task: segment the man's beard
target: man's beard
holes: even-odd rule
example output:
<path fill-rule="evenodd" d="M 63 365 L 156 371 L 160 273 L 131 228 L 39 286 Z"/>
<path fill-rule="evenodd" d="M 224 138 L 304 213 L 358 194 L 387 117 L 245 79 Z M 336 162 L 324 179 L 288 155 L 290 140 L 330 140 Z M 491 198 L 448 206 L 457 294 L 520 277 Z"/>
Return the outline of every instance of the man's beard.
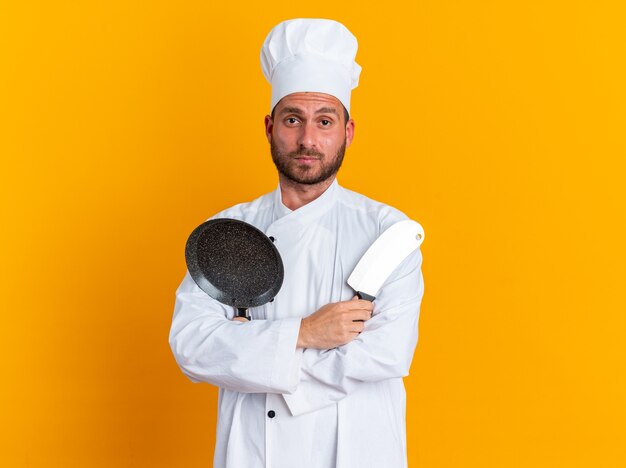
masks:
<path fill-rule="evenodd" d="M 288 153 L 282 153 L 275 147 L 273 139 L 271 142 L 271 152 L 274 163 L 278 171 L 288 179 L 299 184 L 314 185 L 323 182 L 336 174 L 341 166 L 343 161 L 346 147 L 346 140 L 344 139 L 334 158 L 327 162 L 323 161 L 324 155 L 313 150 L 301 149 Z M 313 167 L 307 167 L 302 171 L 297 166 L 301 166 L 299 162 L 295 158 L 298 156 L 310 156 L 320 158 L 320 169 L 319 173 L 315 173 Z"/>

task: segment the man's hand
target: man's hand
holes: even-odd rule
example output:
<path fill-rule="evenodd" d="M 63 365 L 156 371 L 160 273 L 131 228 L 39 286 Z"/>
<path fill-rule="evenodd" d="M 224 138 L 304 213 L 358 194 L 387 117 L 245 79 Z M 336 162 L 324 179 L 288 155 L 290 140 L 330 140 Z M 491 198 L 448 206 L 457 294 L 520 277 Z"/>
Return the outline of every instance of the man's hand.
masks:
<path fill-rule="evenodd" d="M 372 317 L 373 309 L 373 303 L 363 300 L 359 300 L 356 296 L 351 300 L 327 304 L 314 313 L 302 320 L 297 344 L 297 348 L 331 349 L 345 344 L 353 340 L 364 328 L 364 322 Z"/>

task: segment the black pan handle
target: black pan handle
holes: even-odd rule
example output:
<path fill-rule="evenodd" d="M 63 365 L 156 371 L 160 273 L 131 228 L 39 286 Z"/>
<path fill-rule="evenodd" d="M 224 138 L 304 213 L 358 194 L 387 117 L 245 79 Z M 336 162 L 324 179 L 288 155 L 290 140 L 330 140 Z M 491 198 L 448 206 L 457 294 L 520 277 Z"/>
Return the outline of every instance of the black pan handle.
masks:
<path fill-rule="evenodd" d="M 249 315 L 248 310 L 247 308 L 237 308 L 237 312 L 236 315 L 237 317 L 241 317 L 246 319 L 249 321 L 251 320 L 251 316 Z"/>

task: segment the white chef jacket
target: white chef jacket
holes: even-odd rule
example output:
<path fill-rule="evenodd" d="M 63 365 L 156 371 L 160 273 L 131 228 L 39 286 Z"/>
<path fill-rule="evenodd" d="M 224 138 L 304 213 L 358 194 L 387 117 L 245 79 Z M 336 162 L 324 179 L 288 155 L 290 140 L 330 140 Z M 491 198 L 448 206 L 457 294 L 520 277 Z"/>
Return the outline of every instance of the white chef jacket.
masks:
<path fill-rule="evenodd" d="M 409 256 L 385 282 L 374 303 L 374 316 L 366 322 L 364 331 L 348 344 L 329 350 L 295 349 L 301 320 L 328 303 L 349 300 L 355 295 L 346 281 L 360 258 L 381 233 L 393 224 L 408 217 L 400 211 L 342 187 L 335 180 L 323 195 L 293 212 L 282 203 L 280 188 L 251 202 L 240 204 L 218 213 L 214 218 L 235 218 L 250 223 L 274 238 L 284 264 L 284 282 L 274 301 L 250 310 L 252 322 L 231 321 L 235 309 L 215 301 L 198 288 L 187 272 L 177 292 L 169 342 L 176 360 L 184 374 L 194 382 L 207 382 L 219 387 L 217 431 L 214 468 L 397 468 L 406 467 L 405 390 L 402 378 L 408 374 L 417 341 L 419 312 L 423 292 L 422 257 L 419 249 Z"/>

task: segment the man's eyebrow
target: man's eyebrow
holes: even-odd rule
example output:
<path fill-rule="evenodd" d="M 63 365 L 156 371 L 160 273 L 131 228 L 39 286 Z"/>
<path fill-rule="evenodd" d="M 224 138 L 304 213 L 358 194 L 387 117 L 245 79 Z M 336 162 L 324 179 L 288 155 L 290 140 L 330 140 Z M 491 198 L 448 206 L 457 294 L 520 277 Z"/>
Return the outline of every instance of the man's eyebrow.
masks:
<path fill-rule="evenodd" d="M 327 107 L 322 107 L 315 112 L 315 114 L 328 113 L 333 113 L 338 116 L 339 115 L 336 109 L 335 108 Z"/>
<path fill-rule="evenodd" d="M 280 112 L 280 114 L 294 113 L 295 114 L 301 114 L 303 113 L 302 109 L 301 109 L 297 107 L 284 107 Z"/>

